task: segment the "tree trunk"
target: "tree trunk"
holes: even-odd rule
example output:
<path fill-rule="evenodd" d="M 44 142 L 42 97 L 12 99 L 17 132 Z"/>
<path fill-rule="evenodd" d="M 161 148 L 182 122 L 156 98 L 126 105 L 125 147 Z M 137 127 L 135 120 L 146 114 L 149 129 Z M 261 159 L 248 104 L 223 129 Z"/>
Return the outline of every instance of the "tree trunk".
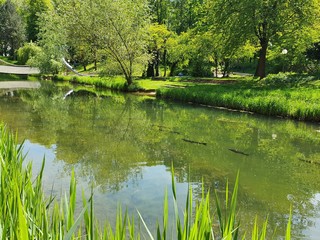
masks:
<path fill-rule="evenodd" d="M 174 73 L 176 68 L 178 64 L 178 62 L 173 62 L 170 67 L 170 76 L 174 76 Z"/>
<path fill-rule="evenodd" d="M 155 69 L 156 73 L 155 71 L 155 76 L 158 77 L 160 76 L 160 70 L 159 72 L 160 62 L 160 54 L 158 50 L 156 53 Z"/>
<path fill-rule="evenodd" d="M 11 47 L 10 45 L 11 49 L 10 47 L 9 53 L 10 57 L 12 57 L 14 60 L 14 51 L 15 51 L 14 47 L 14 43 L 12 39 L 11 40 Z"/>
<path fill-rule="evenodd" d="M 126 81 L 127 81 L 127 85 L 129 86 L 131 85 L 133 81 L 132 77 L 132 73 L 131 70 L 127 71 L 125 69 L 122 64 L 121 68 L 122 67 L 125 77 Z"/>
<path fill-rule="evenodd" d="M 267 52 L 268 42 L 266 39 L 261 39 L 260 42 L 261 48 L 259 52 L 259 56 L 258 63 L 255 74 L 256 77 L 260 77 L 260 79 L 264 78 L 266 75 L 266 56 Z"/>
<path fill-rule="evenodd" d="M 94 60 L 93 58 L 94 62 L 94 70 L 97 71 L 97 50 L 95 49 L 93 49 L 93 56 Z"/>
<path fill-rule="evenodd" d="M 218 78 L 218 69 L 219 65 L 218 58 L 215 58 L 215 62 L 214 60 L 215 64 L 215 76 L 213 76 Z"/>
<path fill-rule="evenodd" d="M 223 77 L 227 77 L 230 75 L 228 74 L 229 72 L 230 59 L 224 59 L 224 64 L 223 73 Z"/>
<path fill-rule="evenodd" d="M 166 76 L 167 72 L 166 74 L 167 70 L 167 63 L 166 58 L 167 54 L 167 50 L 165 48 L 163 55 L 163 60 L 164 68 L 164 72 L 163 77 L 167 77 Z"/>
<path fill-rule="evenodd" d="M 132 83 L 132 76 L 126 76 L 126 79 L 129 87 Z"/>
<path fill-rule="evenodd" d="M 155 73 L 154 75 L 154 66 L 153 62 L 148 62 L 147 73 L 147 77 L 154 77 Z"/>

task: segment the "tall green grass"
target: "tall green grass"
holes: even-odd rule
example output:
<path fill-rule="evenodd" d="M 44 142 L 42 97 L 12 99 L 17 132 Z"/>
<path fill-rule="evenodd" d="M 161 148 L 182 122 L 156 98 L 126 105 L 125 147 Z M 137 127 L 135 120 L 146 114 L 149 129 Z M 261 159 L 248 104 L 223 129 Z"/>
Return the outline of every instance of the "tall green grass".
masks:
<path fill-rule="evenodd" d="M 126 91 L 130 90 L 125 79 L 125 78 L 119 76 L 117 77 L 108 77 L 88 76 L 68 76 L 57 75 L 53 76 L 53 81 L 68 81 L 74 83 L 90 85 L 92 85 L 96 87 L 107 88 L 115 90 Z"/>
<path fill-rule="evenodd" d="M 157 95 L 162 98 L 170 99 L 178 101 L 209 105 L 253 112 L 270 116 L 279 116 L 287 118 L 291 118 L 301 120 L 316 121 L 320 121 L 320 90 L 314 87 L 310 87 L 306 86 L 302 87 L 285 87 L 279 88 L 267 86 L 263 86 L 252 83 L 236 83 L 238 84 L 222 85 L 203 85 L 191 86 L 184 89 L 174 88 L 162 88 L 157 91 Z"/>
<path fill-rule="evenodd" d="M 17 146 L 17 137 L 9 132 L 4 125 L 0 123 L 0 239 L 54 239 L 58 240 L 81 239 L 93 240 L 98 239 L 118 240 L 131 239 L 141 239 L 141 229 L 136 225 L 134 217 L 129 216 L 127 212 L 123 212 L 119 205 L 115 227 L 111 227 L 111 223 L 107 222 L 101 228 L 94 214 L 93 192 L 88 200 L 82 192 L 82 206 L 79 212 L 75 209 L 78 207 L 76 203 L 77 190 L 74 172 L 72 172 L 70 183 L 70 189 L 60 201 L 55 200 L 55 196 L 45 196 L 42 187 L 43 170 L 45 165 L 44 161 L 40 172 L 36 177 L 32 177 L 32 164 L 23 167 L 24 157 L 22 153 L 23 144 Z M 237 220 L 237 212 L 236 208 L 238 188 L 238 176 L 233 191 L 230 197 L 228 183 L 226 189 L 225 201 L 223 205 L 215 192 L 215 208 L 217 219 L 215 219 L 210 208 L 210 193 L 203 190 L 201 198 L 194 204 L 191 186 L 189 190 L 182 218 L 178 206 L 173 167 L 172 169 L 172 185 L 174 216 L 174 230 L 170 232 L 172 228 L 169 219 L 169 210 L 168 195 L 166 191 L 164 202 L 162 224 L 158 223 L 156 233 L 151 233 L 142 215 L 138 212 L 141 221 L 148 233 L 148 238 L 161 240 L 170 239 L 193 239 L 197 240 L 202 239 L 244 239 L 245 235 L 240 233 L 241 226 Z M 267 238 L 267 220 L 260 231 L 256 222 L 253 227 L 251 239 L 262 240 Z M 289 218 L 285 239 L 290 240 L 291 224 Z M 216 220 L 219 224 L 219 230 L 214 233 L 213 224 Z"/>

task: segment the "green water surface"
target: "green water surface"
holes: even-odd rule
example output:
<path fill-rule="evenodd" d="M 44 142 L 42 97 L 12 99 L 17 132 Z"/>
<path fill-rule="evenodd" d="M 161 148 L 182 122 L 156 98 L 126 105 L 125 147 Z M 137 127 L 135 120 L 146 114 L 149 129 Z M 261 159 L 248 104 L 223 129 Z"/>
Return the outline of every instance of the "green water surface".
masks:
<path fill-rule="evenodd" d="M 79 87 L 65 86 L 58 87 L 49 82 L 42 82 L 40 89 L 0 94 L 0 121 L 4 122 L 14 131 L 18 132 L 19 142 L 25 140 L 24 149 L 27 154 L 27 161 L 32 161 L 36 174 L 45 155 L 46 165 L 44 176 L 44 185 L 46 192 L 60 196 L 63 191 L 68 189 L 71 171 L 75 169 L 81 197 L 81 188 L 90 196 L 90 186 L 94 186 L 95 206 L 98 217 L 113 219 L 120 201 L 133 214 L 138 208 L 148 224 L 154 226 L 157 218 L 161 220 L 164 192 L 166 188 L 171 189 L 171 164 L 174 165 L 180 204 L 183 210 L 189 182 L 193 185 L 195 198 L 201 194 L 202 181 L 206 190 L 216 189 L 223 198 L 227 179 L 232 187 L 236 174 L 240 170 L 239 203 L 239 215 L 242 231 L 250 229 L 256 216 L 262 221 L 268 216 L 270 238 L 275 228 L 277 236 L 284 236 L 291 205 L 293 210 L 293 239 L 320 239 L 320 123 L 308 123 L 216 109 L 188 104 L 180 104 L 158 100 L 151 98 L 105 92 L 100 92 L 98 97 L 84 94 L 63 98 L 70 89 Z"/>

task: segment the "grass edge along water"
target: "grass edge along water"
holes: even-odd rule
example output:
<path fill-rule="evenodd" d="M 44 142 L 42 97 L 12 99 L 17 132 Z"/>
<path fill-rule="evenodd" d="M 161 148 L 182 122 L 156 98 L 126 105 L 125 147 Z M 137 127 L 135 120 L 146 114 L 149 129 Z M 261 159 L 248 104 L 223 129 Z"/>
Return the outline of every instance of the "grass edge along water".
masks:
<path fill-rule="evenodd" d="M 84 192 L 82 192 L 82 200 L 83 204 L 81 212 L 76 214 L 76 184 L 74 171 L 72 172 L 69 192 L 60 201 L 56 201 L 54 196 L 45 196 L 42 187 L 42 179 L 45 160 L 39 173 L 36 177 L 32 177 L 32 162 L 23 167 L 25 157 L 22 153 L 23 143 L 17 146 L 17 135 L 12 134 L 5 125 L 0 123 L 0 239 L 16 239 L 20 240 L 37 239 L 55 239 L 59 240 L 80 239 L 92 240 L 99 239 L 141 239 L 141 229 L 136 227 L 134 217 L 129 217 L 127 211 L 123 212 L 120 205 L 118 209 L 114 229 L 107 220 L 102 228 L 94 215 L 94 204 L 92 191 L 90 199 L 86 199 Z M 215 192 L 215 210 L 219 224 L 219 229 L 215 234 L 213 228 L 213 216 L 210 209 L 210 193 L 202 190 L 202 196 L 194 206 L 192 191 L 190 184 L 182 219 L 180 218 L 179 207 L 177 203 L 176 189 L 173 166 L 172 168 L 172 187 L 175 222 L 174 231 L 177 239 L 181 240 L 188 239 L 223 239 L 227 240 L 246 239 L 245 235 L 241 236 L 239 230 L 241 226 L 236 220 L 237 212 L 236 208 L 237 198 L 239 173 L 236 179 L 234 188 L 230 199 L 228 183 L 224 202 L 222 206 L 218 196 Z M 138 214 L 143 225 L 147 230 L 149 239 L 155 239 L 159 240 L 172 239 L 168 230 L 168 194 L 166 190 L 164 201 L 162 225 L 158 223 L 155 236 L 150 232 L 139 211 Z M 253 227 L 251 239 L 258 240 L 267 239 L 267 219 L 259 231 L 256 220 Z M 290 240 L 291 224 L 291 211 L 287 227 L 285 239 Z"/>

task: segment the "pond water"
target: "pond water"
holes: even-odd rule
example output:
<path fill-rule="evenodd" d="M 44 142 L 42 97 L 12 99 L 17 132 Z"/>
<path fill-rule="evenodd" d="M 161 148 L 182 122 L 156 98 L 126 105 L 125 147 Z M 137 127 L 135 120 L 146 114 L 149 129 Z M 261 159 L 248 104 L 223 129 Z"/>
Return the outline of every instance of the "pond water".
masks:
<path fill-rule="evenodd" d="M 240 172 L 239 197 L 238 207 L 242 231 L 250 229 L 257 215 L 261 223 L 268 216 L 269 235 L 276 229 L 275 237 L 280 238 L 284 235 L 291 205 L 293 213 L 293 239 L 318 239 L 320 235 L 320 180 L 320 125 L 316 123 L 308 123 L 216 109 L 188 104 L 178 104 L 145 97 L 101 92 L 105 97 L 83 96 L 71 96 L 64 99 L 64 96 L 73 86 L 56 86 L 49 82 L 41 82 L 41 88 L 33 90 L 25 90 L 8 94 L 0 94 L 0 121 L 4 122 L 14 131 L 18 132 L 19 142 L 24 141 L 24 150 L 27 154 L 26 161 L 32 161 L 35 174 L 39 171 L 44 155 L 46 163 L 44 178 L 45 191 L 60 196 L 63 191 L 68 191 L 71 172 L 74 167 L 79 188 L 78 193 L 80 197 L 82 188 L 89 197 L 92 185 L 94 189 L 96 215 L 101 219 L 113 219 L 119 203 L 127 207 L 130 213 L 136 213 L 136 208 L 140 211 L 148 225 L 152 227 L 157 218 L 161 219 L 164 193 L 167 187 L 170 201 L 171 177 L 171 164 L 175 169 L 175 176 L 179 203 L 184 207 L 189 182 L 193 188 L 195 199 L 201 195 L 202 183 L 206 189 L 215 190 L 223 196 L 228 179 L 232 189 L 238 170 Z"/>

